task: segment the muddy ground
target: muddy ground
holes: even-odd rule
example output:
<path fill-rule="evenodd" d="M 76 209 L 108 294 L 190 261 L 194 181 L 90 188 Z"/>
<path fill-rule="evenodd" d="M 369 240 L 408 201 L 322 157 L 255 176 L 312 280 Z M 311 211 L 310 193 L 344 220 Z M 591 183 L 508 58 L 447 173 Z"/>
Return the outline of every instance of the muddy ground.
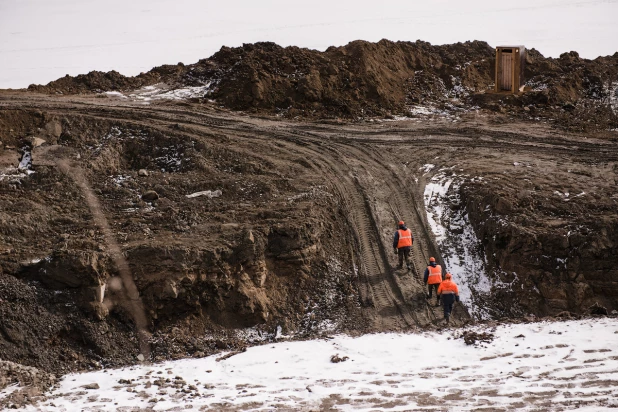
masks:
<path fill-rule="evenodd" d="M 487 303 L 494 318 L 586 313 L 595 302 L 610 311 L 618 309 L 616 274 L 618 149 L 610 134 L 576 134 L 486 111 L 464 114 L 456 124 L 449 119 L 359 122 L 355 123 L 299 122 L 234 114 L 213 104 L 161 103 L 147 105 L 86 97 L 53 97 L 17 92 L 0 96 L 0 132 L 2 136 L 0 195 L 0 351 L 2 358 L 55 373 L 135 363 L 141 355 L 154 361 L 209 354 L 222 349 L 235 349 L 290 333 L 299 338 L 341 331 L 353 333 L 442 327 L 441 308 L 431 306 L 425 298 L 421 275 L 430 256 L 441 256 L 428 224 L 422 195 L 426 183 L 438 172 L 469 176 L 459 188 L 461 202 L 450 207 L 465 208 L 492 273 L 511 286 L 496 291 Z M 412 272 L 397 269 L 390 238 L 399 219 L 405 219 L 415 235 Z M 31 150 L 33 174 L 17 170 L 20 149 Z M 455 326 L 474 320 L 463 308 L 455 312 Z M 131 279 L 122 277 L 125 262 Z M 186 196 L 203 191 L 211 192 L 194 198 Z M 429 163 L 436 165 L 431 172 L 422 167 Z"/>
<path fill-rule="evenodd" d="M 609 314 L 618 309 L 617 122 L 618 87 L 613 56 L 590 61 L 571 53 L 549 60 L 532 50 L 528 58 L 529 91 L 519 96 L 489 95 L 493 49 L 481 42 L 447 46 L 383 42 L 376 44 L 357 42 L 322 53 L 267 44 L 224 50 L 194 66 L 165 66 L 135 78 L 95 73 L 0 95 L 0 358 L 7 362 L 2 384 L 36 381 L 48 387 L 57 375 L 72 371 L 204 355 L 288 337 L 301 339 L 332 334 L 444 328 L 441 309 L 426 299 L 421 275 L 431 255 L 444 264 L 471 251 L 458 245 L 474 232 L 474 259 L 481 261 L 492 288 L 471 297 L 475 305 L 457 306 L 452 324 L 458 326 L 480 320 L 477 307 L 494 320 L 515 321 L 542 316 L 574 317 L 585 314 Z M 438 241 L 427 218 L 425 187 L 455 181 L 443 200 L 448 216 L 460 216 L 459 220 L 444 220 L 449 236 Z M 404 219 L 415 235 L 411 271 L 397 269 L 391 243 L 396 221 Z M 161 87 L 203 93 L 197 97 L 175 101 L 150 98 Z M 25 390 L 9 401 L 25 403 L 32 393 Z M 120 89 L 124 95 L 104 93 Z"/>

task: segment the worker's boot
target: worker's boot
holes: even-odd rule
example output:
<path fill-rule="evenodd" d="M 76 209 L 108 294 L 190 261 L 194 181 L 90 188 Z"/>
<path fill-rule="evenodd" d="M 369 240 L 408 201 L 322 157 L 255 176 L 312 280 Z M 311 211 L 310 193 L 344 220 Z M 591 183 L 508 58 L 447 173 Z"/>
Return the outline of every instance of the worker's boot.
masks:
<path fill-rule="evenodd" d="M 449 325 L 450 321 L 450 315 L 446 315 L 448 316 L 445 316 L 445 320 L 447 325 Z"/>

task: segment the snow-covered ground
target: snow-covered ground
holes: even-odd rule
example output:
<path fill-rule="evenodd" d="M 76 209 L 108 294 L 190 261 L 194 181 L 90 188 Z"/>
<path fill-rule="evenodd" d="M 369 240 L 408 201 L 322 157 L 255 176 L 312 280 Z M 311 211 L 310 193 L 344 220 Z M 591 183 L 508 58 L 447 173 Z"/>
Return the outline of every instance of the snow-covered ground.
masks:
<path fill-rule="evenodd" d="M 487 332 L 494 335 L 493 341 L 469 346 L 460 338 L 462 329 L 420 334 L 376 334 L 353 338 L 341 335 L 330 339 L 300 342 L 284 342 L 249 348 L 246 352 L 224 359 L 222 354 L 199 359 L 190 359 L 119 369 L 67 375 L 42 403 L 29 407 L 28 411 L 205 410 L 417 410 L 451 410 L 464 411 L 482 408 L 486 410 L 572 410 L 595 411 L 618 406 L 618 350 L 615 346 L 618 329 L 618 321 L 615 317 L 562 322 L 545 322 L 470 329 L 479 333 Z M 333 355 L 348 359 L 339 363 L 330 362 Z M 85 389 L 90 384 L 97 384 L 99 389 Z M 10 386 L 0 396 L 15 389 Z"/>
<path fill-rule="evenodd" d="M 44 84 L 68 74 L 75 75 L 95 70 L 105 71 L 116 70 L 126 75 L 136 75 L 161 64 L 192 63 L 211 55 L 224 45 L 233 46 L 260 41 L 273 41 L 283 46 L 294 45 L 322 50 L 332 45 L 342 45 L 357 39 L 376 41 L 385 38 L 392 40 L 414 41 L 418 39 L 440 44 L 471 40 L 484 40 L 495 46 L 505 44 L 522 44 L 553 57 L 570 50 L 577 50 L 582 57 L 591 58 L 616 52 L 618 0 L 521 0 L 516 3 L 493 2 L 486 0 L 457 1 L 386 0 L 379 4 L 366 0 L 291 2 L 280 0 L 249 1 L 237 0 L 222 2 L 211 0 L 106 0 L 21 0 L 17 1 L 0 1 L 0 88 L 21 88 L 33 83 Z"/>
<path fill-rule="evenodd" d="M 471 225 L 465 208 L 458 208 L 454 210 L 449 206 L 460 204 L 459 188 L 467 177 L 451 174 L 449 169 L 441 169 L 427 184 L 424 191 L 424 198 L 428 222 L 434 234 L 442 257 L 446 265 L 445 269 L 453 275 L 453 280 L 458 284 L 462 301 L 468 308 L 470 313 L 477 319 L 485 319 L 489 316 L 483 305 L 484 299 L 495 285 L 490 279 L 487 272 L 486 258 L 482 251 L 481 243 Z M 420 169 L 427 172 L 429 165 L 425 165 Z"/>
<path fill-rule="evenodd" d="M 116 91 L 108 91 L 102 93 L 110 98 L 124 99 L 128 99 L 136 101 L 141 101 L 145 103 L 155 100 L 180 100 L 192 98 L 201 98 L 207 96 L 212 90 L 212 83 L 210 82 L 202 86 L 187 87 L 174 89 L 164 84 L 158 84 L 150 86 L 146 86 L 141 89 L 136 90 L 129 93 L 123 93 Z"/>

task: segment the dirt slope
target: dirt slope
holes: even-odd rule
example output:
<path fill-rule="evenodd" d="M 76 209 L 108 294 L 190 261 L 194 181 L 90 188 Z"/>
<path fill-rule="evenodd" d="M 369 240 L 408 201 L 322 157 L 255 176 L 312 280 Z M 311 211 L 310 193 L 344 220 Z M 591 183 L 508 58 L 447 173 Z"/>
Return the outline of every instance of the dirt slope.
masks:
<path fill-rule="evenodd" d="M 237 48 L 224 47 L 211 57 L 190 65 L 162 66 L 135 77 L 125 77 L 116 72 L 92 72 L 86 75 L 58 79 L 45 86 L 31 85 L 27 90 L 52 94 L 97 93 L 114 90 L 129 91 L 160 83 L 180 87 L 209 85 L 202 95 L 230 109 L 273 114 L 291 118 L 299 116 L 305 118 L 341 117 L 355 119 L 377 116 L 408 115 L 420 109 L 456 113 L 476 105 L 493 111 L 514 113 L 523 118 L 541 118 L 575 131 L 618 129 L 618 53 L 593 60 L 581 59 L 576 52 L 565 53 L 557 59 L 544 57 L 535 49 L 529 50 L 525 68 L 525 77 L 528 92 L 521 96 L 497 95 L 484 93 L 494 87 L 495 50 L 485 42 L 477 41 L 438 46 L 423 42 L 394 42 L 382 40 L 377 43 L 355 41 L 341 47 L 331 47 L 323 52 L 295 47 L 283 48 L 273 43 L 246 44 Z"/>
<path fill-rule="evenodd" d="M 618 154 L 615 143 L 591 135 L 559 134 L 544 124 L 518 123 L 513 117 L 462 115 L 461 122 L 377 122 L 358 124 L 299 123 L 243 116 L 199 104 L 123 104 L 91 97 L 46 97 L 24 92 L 0 96 L 1 168 L 0 211 L 0 354 L 6 359 L 56 372 L 136 362 L 139 350 L 138 320 L 123 291 L 121 271 L 106 231 L 87 199 L 88 192 L 70 170 L 81 170 L 126 261 L 147 316 L 151 360 L 197 356 L 274 337 L 278 330 L 308 337 L 341 329 L 355 332 L 425 328 L 440 325 L 440 308 L 428 306 L 420 276 L 430 255 L 441 257 L 424 213 L 423 188 L 433 175 L 422 171 L 426 163 L 472 177 L 484 177 L 484 183 L 468 180 L 460 188 L 463 207 L 482 243 L 492 275 L 517 277 L 511 288 L 498 290 L 489 304 L 494 316 L 555 315 L 565 310 L 584 314 L 597 301 L 611 311 L 616 308 L 616 178 Z M 405 219 L 415 233 L 413 272 L 394 271 L 391 237 L 397 220 Z M 31 149 L 34 174 L 16 171 L 18 148 Z M 469 314 L 459 309 L 454 324 L 470 321 Z M 209 189 L 211 196 L 186 197 Z M 47 142 L 34 148 L 35 136 Z M 564 193 L 574 194 L 567 202 Z"/>

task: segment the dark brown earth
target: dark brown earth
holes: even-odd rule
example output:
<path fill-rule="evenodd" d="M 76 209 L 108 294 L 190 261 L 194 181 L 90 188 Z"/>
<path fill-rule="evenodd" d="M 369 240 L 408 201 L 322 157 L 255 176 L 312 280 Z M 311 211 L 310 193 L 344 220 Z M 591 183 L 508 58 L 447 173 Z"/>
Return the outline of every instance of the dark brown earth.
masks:
<path fill-rule="evenodd" d="M 577 52 L 564 53 L 558 58 L 547 58 L 535 49 L 528 50 L 524 73 L 527 93 L 517 96 L 487 93 L 494 85 L 495 50 L 485 42 L 477 41 L 437 46 L 424 42 L 396 42 L 382 40 L 377 43 L 355 41 L 341 47 L 331 47 L 323 52 L 295 47 L 283 48 L 273 43 L 246 44 L 237 48 L 224 47 L 211 57 L 190 65 L 165 65 L 134 77 L 126 77 L 114 71 L 106 73 L 93 71 L 85 75 L 61 78 L 46 85 L 31 85 L 27 90 L 50 94 L 89 94 L 110 91 L 129 91 L 163 82 L 174 87 L 210 85 L 210 89 L 202 96 L 234 110 L 272 114 L 289 118 L 330 118 L 363 119 L 375 116 L 409 115 L 411 106 L 419 105 L 456 114 L 475 106 L 525 119 L 534 119 L 547 121 L 561 128 L 578 131 L 618 129 L 618 117 L 608 104 L 613 95 L 618 108 L 618 53 L 592 60 L 580 58 Z"/>
<path fill-rule="evenodd" d="M 611 313 L 618 308 L 617 133 L 607 130 L 613 119 L 609 114 L 585 133 L 571 131 L 571 122 L 528 120 L 530 110 L 516 109 L 526 95 L 486 103 L 491 107 L 402 121 L 368 118 L 364 121 L 295 120 L 235 113 L 220 105 L 241 109 L 220 80 L 217 101 L 157 102 L 146 106 L 138 102 L 98 98 L 90 82 L 84 95 L 50 96 L 29 91 L 0 93 L 0 358 L 55 373 L 136 363 L 141 355 L 155 361 L 210 354 L 223 349 L 241 350 L 247 345 L 275 339 L 280 333 L 302 338 L 331 333 L 429 329 L 443 326 L 441 310 L 426 301 L 421 276 L 429 257 L 441 255 L 427 221 L 423 199 L 424 187 L 438 171 L 468 176 L 457 191 L 461 202 L 448 207 L 465 211 L 482 247 L 489 271 L 511 286 L 494 291 L 484 304 L 494 318 L 587 314 L 595 303 Z M 398 271 L 390 240 L 399 218 L 407 221 L 415 236 L 412 272 Z M 231 64 L 241 49 L 257 60 L 292 51 L 308 55 L 318 52 L 262 44 L 223 51 L 199 65 Z M 380 42 L 376 45 L 357 43 L 324 53 L 371 48 L 433 47 L 425 44 Z M 89 75 L 32 90 L 77 92 Z M 116 83 L 100 83 L 101 90 L 137 88 L 149 83 L 114 76 Z M 463 60 L 489 53 L 485 44 L 442 46 L 462 49 Z M 16 170 L 21 151 L 32 151 L 34 173 L 28 176 Z M 365 83 L 360 101 L 386 107 L 380 97 Z M 461 305 L 454 314 L 454 327 L 474 321 Z M 553 113 L 578 112 L 582 97 L 570 108 L 543 103 Z M 598 63 L 569 57 L 587 73 Z M 327 99 L 314 116 L 332 112 Z M 257 113 L 273 113 L 277 108 L 266 103 Z M 247 58 L 232 65 L 236 71 L 253 60 Z M 420 169 L 428 162 L 437 165 L 429 174 Z M 211 196 L 186 197 L 207 190 Z M 350 114 L 362 110 L 350 103 Z"/>

